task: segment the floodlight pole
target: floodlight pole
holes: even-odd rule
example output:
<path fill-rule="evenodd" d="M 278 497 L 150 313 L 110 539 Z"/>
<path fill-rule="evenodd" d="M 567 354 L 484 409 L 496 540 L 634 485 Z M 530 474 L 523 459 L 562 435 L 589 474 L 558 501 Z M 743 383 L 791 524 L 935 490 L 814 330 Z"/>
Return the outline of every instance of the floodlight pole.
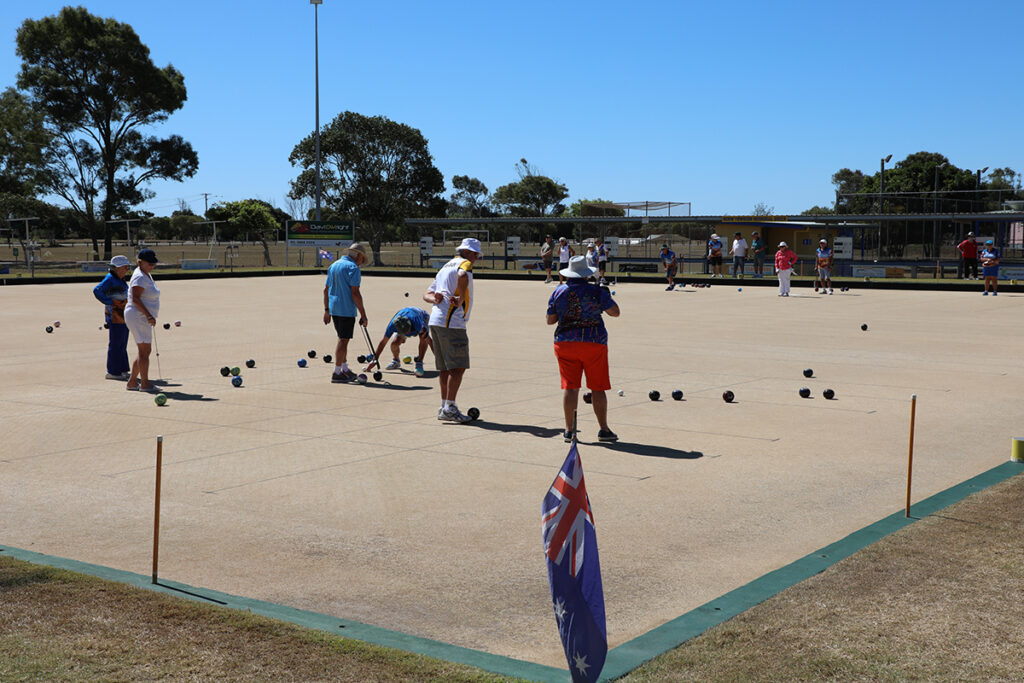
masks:
<path fill-rule="evenodd" d="M 937 203 L 938 197 L 939 179 L 940 171 L 949 165 L 946 161 L 935 166 L 935 178 L 933 200 L 933 213 L 938 215 L 938 208 Z M 937 225 L 938 221 L 936 217 L 933 220 L 933 252 L 937 259 L 939 258 L 938 249 L 938 230 Z"/>
<path fill-rule="evenodd" d="M 314 43 L 315 47 L 315 217 L 318 223 L 321 219 L 321 167 L 319 109 L 319 84 L 318 61 L 318 8 L 323 0 L 310 0 L 310 4 L 314 5 L 315 29 Z M 320 251 L 317 247 L 315 259 L 316 266 L 320 267 Z"/>
<path fill-rule="evenodd" d="M 30 277 L 34 277 L 34 260 L 31 255 L 31 246 L 29 231 L 29 222 L 39 220 L 38 217 L 15 218 L 10 216 L 8 218 L 8 223 L 12 223 L 16 221 L 21 221 L 25 223 L 25 240 L 23 246 L 25 253 L 26 264 L 30 272 Z"/>
<path fill-rule="evenodd" d="M 879 209 L 881 214 L 885 215 L 884 184 L 884 168 L 886 163 L 891 160 L 892 154 L 890 154 L 881 159 L 880 182 L 880 204 Z M 878 229 L 877 252 L 876 261 L 880 261 L 881 251 L 881 242 L 882 222 L 880 219 Z"/>

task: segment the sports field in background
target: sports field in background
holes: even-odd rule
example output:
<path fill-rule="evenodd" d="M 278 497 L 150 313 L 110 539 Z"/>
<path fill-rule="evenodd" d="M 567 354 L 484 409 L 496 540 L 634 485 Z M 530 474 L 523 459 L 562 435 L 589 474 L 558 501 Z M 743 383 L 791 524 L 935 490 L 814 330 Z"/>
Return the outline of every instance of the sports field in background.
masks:
<path fill-rule="evenodd" d="M 387 384 L 331 385 L 325 363 L 296 364 L 310 349 L 333 354 L 332 332 L 321 323 L 323 280 L 303 277 L 162 282 L 161 321 L 182 320 L 182 326 L 156 332 L 167 406 L 102 378 L 106 340 L 101 309 L 85 283 L 0 288 L 0 363 L 6 380 L 0 388 L 2 544 L 146 574 L 150 570 L 156 434 L 165 436 L 160 575 L 170 580 L 306 609 L 542 664 L 565 666 L 550 607 L 539 532 L 540 503 L 568 447 L 561 441 L 560 390 L 544 308 L 551 287 L 539 283 L 478 280 L 470 336 L 472 364 L 459 395 L 460 408 L 480 407 L 482 420 L 465 426 L 437 422 L 437 381 L 399 372 L 384 373 Z M 615 294 L 623 316 L 608 321 L 613 388 L 608 407 L 619 444 L 596 444 L 596 423 L 582 404 L 580 444 L 600 545 L 611 648 L 903 508 L 910 394 L 918 395 L 913 499 L 920 500 L 1006 461 L 1024 409 L 1014 399 L 1024 371 L 1017 355 L 1021 294 L 982 298 L 979 293 L 857 291 L 822 297 L 801 286 L 783 300 L 770 288 L 724 286 L 668 292 L 659 284 L 620 283 Z M 398 307 L 416 304 L 431 278 L 365 278 L 363 288 L 374 342 Z M 222 365 L 242 365 L 244 386 L 235 389 L 218 371 Z M 727 388 L 737 396 L 730 405 L 720 399 Z M 676 387 L 684 392 L 683 402 L 667 398 Z"/>

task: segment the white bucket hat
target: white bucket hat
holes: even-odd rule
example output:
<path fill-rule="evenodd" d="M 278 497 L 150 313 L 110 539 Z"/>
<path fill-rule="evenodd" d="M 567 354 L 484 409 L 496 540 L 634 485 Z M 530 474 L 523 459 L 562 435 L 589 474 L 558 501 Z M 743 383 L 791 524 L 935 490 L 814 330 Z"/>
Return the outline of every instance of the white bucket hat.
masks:
<path fill-rule="evenodd" d="M 459 246 L 457 247 L 456 252 L 464 250 L 472 251 L 478 254 L 482 254 L 481 244 L 476 238 L 464 238 Z"/>
<path fill-rule="evenodd" d="M 568 278 L 580 278 L 584 279 L 592 276 L 598 272 L 596 268 L 588 267 L 585 256 L 575 256 L 570 259 L 568 267 L 560 271 L 560 274 Z"/>
<path fill-rule="evenodd" d="M 112 258 L 110 262 L 110 266 L 115 267 L 119 267 L 126 266 L 130 265 L 130 261 L 126 256 L 122 255 L 117 255 Z"/>

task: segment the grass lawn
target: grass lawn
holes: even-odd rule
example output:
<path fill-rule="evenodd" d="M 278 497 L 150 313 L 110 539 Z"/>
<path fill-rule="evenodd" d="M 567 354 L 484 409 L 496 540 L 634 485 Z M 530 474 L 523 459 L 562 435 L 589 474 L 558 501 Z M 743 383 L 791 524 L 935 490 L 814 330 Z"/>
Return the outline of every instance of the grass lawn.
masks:
<path fill-rule="evenodd" d="M 1016 476 L 913 524 L 651 662 L 626 677 L 628 681 L 844 680 L 1019 681 L 1024 675 L 1024 633 L 1020 618 L 1024 603 L 1024 476 Z M 242 612 L 206 605 L 0 556 L 0 681 L 190 680 L 473 681 L 504 680 L 499 676 L 438 660 L 349 640 Z"/>

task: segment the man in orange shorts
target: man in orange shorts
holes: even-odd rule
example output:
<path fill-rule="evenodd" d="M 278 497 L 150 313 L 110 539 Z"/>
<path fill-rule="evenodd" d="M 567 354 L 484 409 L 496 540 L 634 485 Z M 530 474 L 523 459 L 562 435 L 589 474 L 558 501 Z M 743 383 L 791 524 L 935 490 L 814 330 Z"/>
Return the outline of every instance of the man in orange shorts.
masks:
<path fill-rule="evenodd" d="M 608 367 L 607 334 L 602 317 L 603 312 L 616 318 L 620 313 L 619 307 L 610 296 L 609 290 L 588 281 L 598 271 L 588 266 L 584 256 L 574 256 L 560 274 L 567 279 L 567 283 L 559 286 L 550 297 L 547 310 L 547 324 L 557 324 L 554 339 L 554 349 L 560 370 L 565 422 L 564 440 L 569 443 L 574 439 L 573 418 L 577 408 L 582 376 L 586 373 L 587 387 L 592 391 L 592 403 L 599 426 L 598 441 L 613 442 L 619 438 L 609 427 L 607 421 L 607 391 L 611 388 Z"/>

